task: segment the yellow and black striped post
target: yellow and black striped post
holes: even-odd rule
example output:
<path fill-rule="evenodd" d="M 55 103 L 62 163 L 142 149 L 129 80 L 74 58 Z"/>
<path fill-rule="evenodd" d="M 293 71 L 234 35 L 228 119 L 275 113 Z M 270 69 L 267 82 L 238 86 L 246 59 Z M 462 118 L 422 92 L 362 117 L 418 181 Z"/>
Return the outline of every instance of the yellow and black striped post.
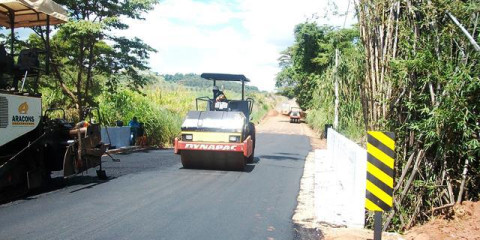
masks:
<path fill-rule="evenodd" d="M 395 150 L 395 134 L 390 132 L 370 131 L 369 130 L 367 138 L 367 168 L 366 191 L 366 200 L 365 205 L 366 209 L 375 212 L 375 227 L 374 239 L 381 239 L 381 212 L 390 210 L 393 205 L 394 168 Z"/>

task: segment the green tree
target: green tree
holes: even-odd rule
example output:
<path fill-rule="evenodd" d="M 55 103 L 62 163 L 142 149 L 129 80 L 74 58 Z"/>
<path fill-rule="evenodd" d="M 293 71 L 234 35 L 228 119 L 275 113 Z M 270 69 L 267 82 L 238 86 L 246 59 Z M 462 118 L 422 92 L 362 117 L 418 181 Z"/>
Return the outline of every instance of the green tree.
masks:
<path fill-rule="evenodd" d="M 116 36 L 113 32 L 120 30 L 125 30 L 130 27 L 121 20 L 126 18 L 141 19 L 142 14 L 152 9 L 158 0 L 90 0 L 86 1 L 68 0 L 58 0 L 57 2 L 66 7 L 70 15 L 70 21 L 60 26 L 51 41 L 51 69 L 52 73 L 50 77 L 56 83 L 48 86 L 60 88 L 67 98 L 63 99 L 76 107 L 79 119 L 83 118 L 82 107 L 96 105 L 94 97 L 101 93 L 104 86 L 113 91 L 120 82 L 124 82 L 134 90 L 147 84 L 147 79 L 140 73 L 148 69 L 147 62 L 150 53 L 156 51 L 138 38 L 130 39 Z M 43 31 L 38 31 L 41 37 L 31 37 L 31 42 L 44 45 Z"/>
<path fill-rule="evenodd" d="M 295 39 L 295 44 L 283 52 L 282 56 L 280 58 L 280 65 L 282 70 L 277 76 L 277 87 L 283 87 L 289 97 L 290 96 L 294 95 L 302 108 L 308 108 L 313 96 L 312 92 L 316 87 L 315 74 L 319 72 L 318 65 L 314 60 L 320 51 L 320 44 L 324 40 L 326 28 L 320 27 L 315 23 L 307 22 L 296 26 L 294 31 Z"/>

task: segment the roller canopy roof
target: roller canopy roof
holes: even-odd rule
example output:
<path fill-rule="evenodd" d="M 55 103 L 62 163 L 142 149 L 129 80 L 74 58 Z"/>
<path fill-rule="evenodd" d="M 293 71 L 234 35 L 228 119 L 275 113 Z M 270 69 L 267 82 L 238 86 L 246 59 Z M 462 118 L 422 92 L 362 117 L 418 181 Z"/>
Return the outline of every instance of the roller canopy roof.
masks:
<path fill-rule="evenodd" d="M 201 74 L 201 77 L 208 80 L 228 81 L 239 81 L 250 82 L 250 80 L 243 75 L 237 74 L 232 74 L 214 73 L 205 73 Z"/>
<path fill-rule="evenodd" d="M 10 16 L 14 15 L 14 27 L 23 27 L 42 26 L 47 25 L 47 16 L 50 16 L 50 25 L 60 24 L 68 21 L 67 12 L 63 7 L 51 0 L 0 0 L 0 25 L 9 28 L 11 27 Z"/>

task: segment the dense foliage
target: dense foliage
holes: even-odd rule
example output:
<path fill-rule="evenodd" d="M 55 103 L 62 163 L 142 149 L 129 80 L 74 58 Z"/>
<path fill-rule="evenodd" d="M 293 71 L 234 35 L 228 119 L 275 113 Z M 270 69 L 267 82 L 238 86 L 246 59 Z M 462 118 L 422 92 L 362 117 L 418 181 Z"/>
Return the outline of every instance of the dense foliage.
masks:
<path fill-rule="evenodd" d="M 365 97 L 366 101 L 385 103 L 382 111 L 370 115 L 369 126 L 376 126 L 372 122 L 375 118 L 387 120 L 382 126 L 397 133 L 397 169 L 405 179 L 398 179 L 396 187 L 396 214 L 390 214 L 388 221 L 391 227 L 408 228 L 417 222 L 428 219 L 428 215 L 435 214 L 465 199 L 478 200 L 480 183 L 480 111 L 479 107 L 480 79 L 479 53 L 467 39 L 460 29 L 449 17 L 450 13 L 457 17 L 478 43 L 479 37 L 477 26 L 480 13 L 480 3 L 476 1 L 437 1 L 403 4 L 399 2 L 386 2 L 382 5 L 378 4 L 363 8 L 367 3 L 361 0 L 359 8 L 365 10 L 359 14 L 361 22 L 364 42 L 372 52 L 384 52 L 378 56 L 384 61 L 378 61 L 378 70 L 369 69 L 371 78 L 365 81 L 381 85 L 375 97 Z M 380 37 L 375 32 L 386 36 L 382 46 L 375 48 L 371 39 Z M 378 14 L 381 10 L 385 20 L 373 19 L 371 14 Z M 366 57 L 372 64 L 376 56 L 370 54 Z M 378 28 L 373 28 L 374 23 Z"/>
<path fill-rule="evenodd" d="M 399 230 L 407 229 L 437 213 L 449 210 L 451 206 L 464 200 L 479 200 L 480 184 L 480 70 L 479 63 L 480 53 L 452 19 L 454 15 L 476 42 L 480 41 L 478 23 L 480 16 L 480 3 L 476 1 L 447 1 L 443 0 L 425 1 L 375 1 L 361 0 L 355 2 L 359 25 L 351 29 L 333 29 L 310 22 L 299 24 L 295 30 L 295 43 L 285 51 L 279 61 L 282 69 L 277 78 L 277 85 L 287 96 L 296 97 L 303 108 L 310 109 L 309 123 L 321 129 L 323 123 L 333 123 L 334 93 L 332 84 L 336 75 L 340 83 L 340 119 L 339 130 L 351 137 L 365 136 L 365 130 L 394 131 L 397 137 L 397 148 L 394 211 L 387 214 L 386 227 Z M 336 47 L 341 53 L 338 68 L 334 63 Z"/>

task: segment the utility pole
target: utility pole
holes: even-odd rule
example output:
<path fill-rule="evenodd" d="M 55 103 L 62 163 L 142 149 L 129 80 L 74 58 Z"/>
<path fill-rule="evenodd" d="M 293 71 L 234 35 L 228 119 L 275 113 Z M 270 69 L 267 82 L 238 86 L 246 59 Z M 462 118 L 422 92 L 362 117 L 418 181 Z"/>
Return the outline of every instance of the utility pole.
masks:
<path fill-rule="evenodd" d="M 340 52 L 338 48 L 336 48 L 335 51 L 335 65 L 334 78 L 335 84 L 334 82 L 335 94 L 335 100 L 334 117 L 333 129 L 338 129 L 339 109 L 339 91 L 338 72 L 339 58 Z M 347 9 L 345 13 L 345 17 L 343 25 L 343 30 L 345 27 L 347 18 L 349 10 L 350 4 L 350 0 L 348 0 L 348 2 Z"/>
<path fill-rule="evenodd" d="M 334 121 L 333 128 L 336 129 L 338 128 L 339 101 L 339 95 L 338 84 L 339 86 L 338 79 L 338 72 L 339 56 L 339 52 L 338 48 L 336 49 L 335 50 L 335 67 L 334 76 L 335 82 L 334 86 L 335 90 L 335 104 Z"/>

